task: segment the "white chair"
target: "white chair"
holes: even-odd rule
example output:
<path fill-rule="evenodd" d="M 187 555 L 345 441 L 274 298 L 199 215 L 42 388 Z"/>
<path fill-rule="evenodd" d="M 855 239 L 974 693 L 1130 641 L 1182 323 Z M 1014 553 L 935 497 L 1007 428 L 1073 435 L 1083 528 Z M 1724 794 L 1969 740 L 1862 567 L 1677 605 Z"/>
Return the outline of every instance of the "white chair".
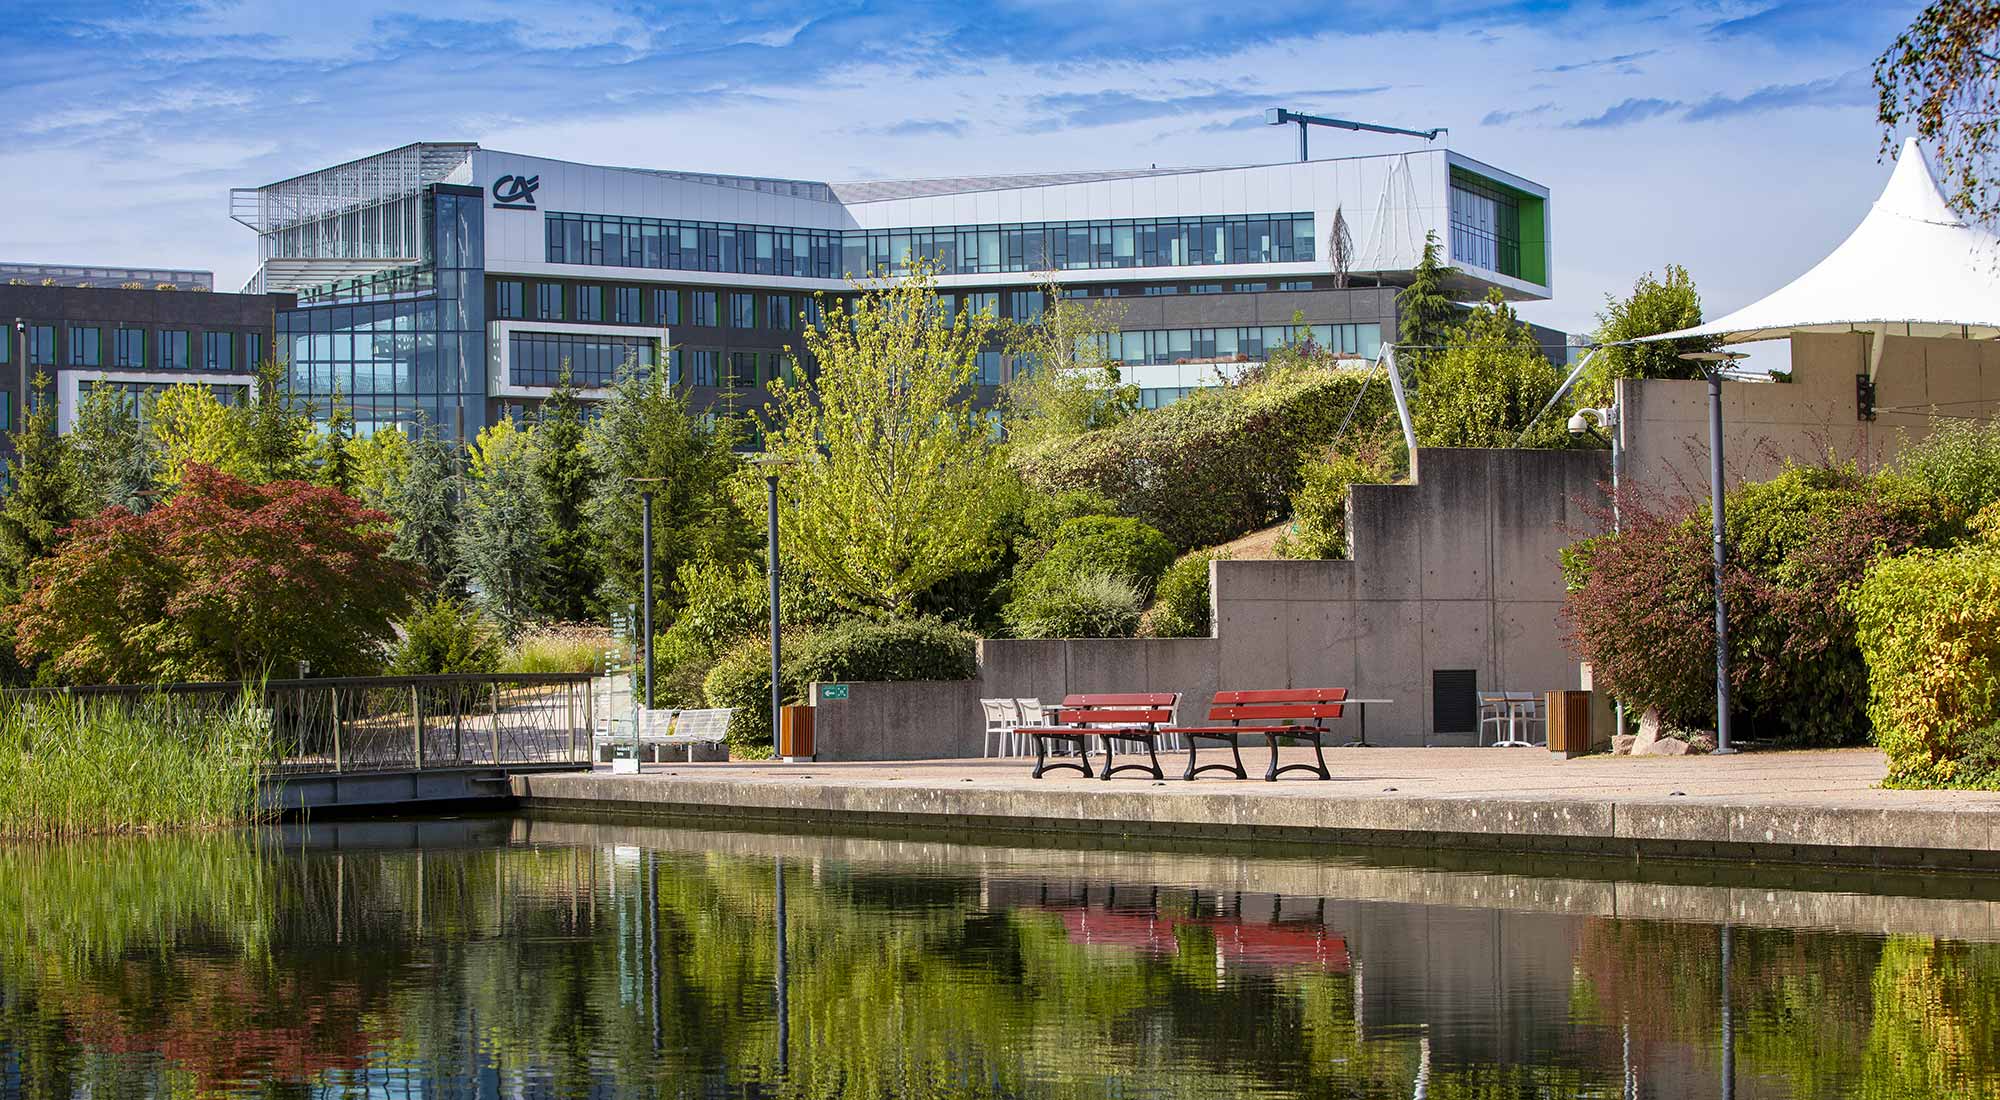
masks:
<path fill-rule="evenodd" d="M 1017 728 L 1021 723 L 1019 704 L 1013 699 L 982 699 L 980 701 L 985 721 L 984 732 L 984 756 L 994 758 L 996 739 L 1001 750 L 999 755 L 1012 755 Z"/>
<path fill-rule="evenodd" d="M 1056 720 L 1055 707 L 1045 706 L 1038 698 L 1032 697 L 1016 698 L 1019 716 L 1019 725 L 1028 726 L 1053 724 Z M 1014 752 L 1009 755 L 1029 755 L 1033 751 L 1026 734 L 1016 734 L 1014 741 Z"/>
<path fill-rule="evenodd" d="M 1540 699 L 1534 692 L 1512 691 L 1479 692 L 1479 744 L 1485 746 L 1488 726 L 1492 726 L 1495 737 L 1492 747 L 1527 747 L 1535 744 L 1532 737 L 1534 723 L 1546 721 L 1540 714 Z"/>

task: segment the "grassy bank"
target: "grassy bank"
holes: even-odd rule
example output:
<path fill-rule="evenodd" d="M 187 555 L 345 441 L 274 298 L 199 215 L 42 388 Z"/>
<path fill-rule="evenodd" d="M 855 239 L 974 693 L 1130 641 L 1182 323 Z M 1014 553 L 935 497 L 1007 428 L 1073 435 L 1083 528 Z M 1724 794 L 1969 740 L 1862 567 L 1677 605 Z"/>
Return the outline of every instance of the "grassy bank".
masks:
<path fill-rule="evenodd" d="M 258 770 L 272 752 L 268 719 L 245 699 L 215 711 L 172 706 L 166 698 L 130 702 L 44 697 L 0 703 L 0 837 L 59 837 L 206 828 L 247 823 L 258 818 Z"/>

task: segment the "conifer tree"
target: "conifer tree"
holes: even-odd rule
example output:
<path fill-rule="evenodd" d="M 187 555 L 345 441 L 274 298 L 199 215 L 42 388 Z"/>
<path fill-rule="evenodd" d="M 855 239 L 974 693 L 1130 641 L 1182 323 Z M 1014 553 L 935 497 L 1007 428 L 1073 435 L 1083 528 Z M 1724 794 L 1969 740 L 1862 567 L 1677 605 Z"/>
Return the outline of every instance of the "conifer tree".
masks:
<path fill-rule="evenodd" d="M 469 457 L 459 521 L 454 537 L 460 575 L 468 584 L 481 607 L 512 633 L 542 605 L 547 564 L 542 536 L 546 515 L 535 474 L 534 433 L 518 429 L 510 417 L 480 432 Z"/>
<path fill-rule="evenodd" d="M 390 512 L 397 522 L 391 553 L 423 568 L 435 590 L 457 593 L 460 574 L 454 539 L 459 510 L 459 483 L 451 447 L 439 439 L 433 426 L 420 415 L 414 439 L 410 442 L 406 467 L 390 498 Z"/>
<path fill-rule="evenodd" d="M 0 506 L 0 587 L 8 598 L 25 587 L 29 567 L 49 555 L 61 541 L 62 530 L 79 517 L 80 493 L 74 479 L 74 465 L 68 458 L 69 440 L 56 431 L 56 402 L 49 376 L 38 373 L 33 380 L 35 398 L 20 430 L 11 433 L 14 454 L 7 464 L 7 494 Z"/>
<path fill-rule="evenodd" d="M 542 537 L 546 569 L 543 611 L 558 620 L 580 621 L 586 618 L 602 577 L 592 547 L 588 510 L 597 470 L 586 445 L 586 428 L 566 364 L 555 388 L 540 409 L 534 435 L 535 440 L 533 477 L 544 505 Z"/>
<path fill-rule="evenodd" d="M 1459 312 L 1446 290 L 1445 282 L 1458 271 L 1441 263 L 1439 243 L 1434 231 L 1427 234 L 1420 262 L 1413 270 L 1411 284 L 1398 294 L 1399 344 L 1408 351 L 1399 350 L 1399 357 L 1412 366 L 1419 364 L 1436 348 L 1444 344 Z"/>
<path fill-rule="evenodd" d="M 354 422 L 351 412 L 336 388 L 330 400 L 328 420 L 325 431 L 314 440 L 311 457 L 313 480 L 316 484 L 334 488 L 350 496 L 355 496 L 359 477 L 358 463 L 352 449 Z"/>
<path fill-rule="evenodd" d="M 80 511 L 93 515 L 107 507 L 117 506 L 136 513 L 149 508 L 155 473 L 154 456 L 130 398 L 116 386 L 95 383 L 83 394 L 69 438 L 68 456 L 75 469 L 74 482 L 81 492 Z"/>

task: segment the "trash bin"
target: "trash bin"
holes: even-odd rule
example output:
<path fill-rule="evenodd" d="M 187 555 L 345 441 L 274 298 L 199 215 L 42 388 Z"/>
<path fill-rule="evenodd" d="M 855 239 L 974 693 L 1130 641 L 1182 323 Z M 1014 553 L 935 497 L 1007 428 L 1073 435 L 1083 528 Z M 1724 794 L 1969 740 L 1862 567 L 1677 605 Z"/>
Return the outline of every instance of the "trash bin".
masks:
<path fill-rule="evenodd" d="M 789 762 L 810 761 L 815 754 L 814 735 L 815 708 L 809 705 L 789 705 L 782 708 L 779 741 L 780 757 Z"/>
<path fill-rule="evenodd" d="M 1546 693 L 1547 734 L 1550 751 L 1570 758 L 1598 751 L 1599 743 L 1593 721 L 1593 692 L 1580 690 L 1555 690 Z"/>

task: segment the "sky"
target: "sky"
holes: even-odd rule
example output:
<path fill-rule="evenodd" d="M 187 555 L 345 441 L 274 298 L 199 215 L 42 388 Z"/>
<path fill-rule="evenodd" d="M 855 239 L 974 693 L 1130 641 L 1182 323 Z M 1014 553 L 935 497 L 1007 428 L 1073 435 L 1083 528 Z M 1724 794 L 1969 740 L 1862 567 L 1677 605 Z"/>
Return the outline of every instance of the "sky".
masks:
<path fill-rule="evenodd" d="M 1785 284 L 1844 239 L 1889 175 L 1870 82 L 1872 60 L 1914 16 L 1919 4 L 1776 2 L 1610 3 L 1491 0 L 1152 4 L 1123 0 L 989 0 L 951 5 L 902 0 L 824 0 L 809 7 L 753 0 L 658 4 L 621 0 L 347 0 L 305 3 L 0 0 L 0 260 L 207 268 L 232 290 L 255 270 L 255 235 L 228 219 L 228 193 L 418 140 L 470 140 L 498 149 L 588 162 L 825 180 L 1284 161 L 1295 157 L 1296 128 L 1262 125 L 1267 106 L 1417 128 L 1448 127 L 1451 148 L 1551 187 L 1554 298 L 1522 307 L 1525 318 L 1573 331 L 1592 329 L 1606 297 L 1668 262 L 1691 269 L 1712 318 Z M 1316 130 L 1315 157 L 1396 151 L 1413 140 Z"/>

